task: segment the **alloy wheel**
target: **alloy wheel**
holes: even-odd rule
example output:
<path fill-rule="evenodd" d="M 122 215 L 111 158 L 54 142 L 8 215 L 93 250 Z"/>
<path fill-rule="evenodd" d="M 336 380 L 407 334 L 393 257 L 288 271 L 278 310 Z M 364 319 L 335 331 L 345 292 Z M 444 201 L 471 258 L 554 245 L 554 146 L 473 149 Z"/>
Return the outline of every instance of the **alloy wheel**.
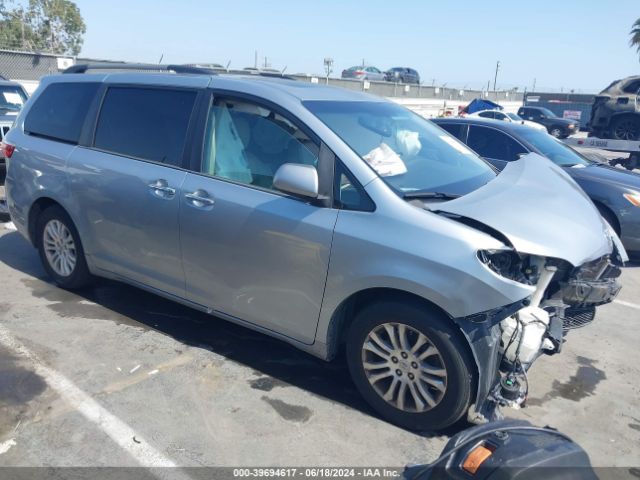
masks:
<path fill-rule="evenodd" d="M 55 273 L 63 277 L 69 277 L 73 272 L 77 262 L 77 253 L 74 240 L 70 230 L 59 220 L 51 219 L 45 226 L 43 233 L 43 243 L 45 255 L 48 262 Z"/>
<path fill-rule="evenodd" d="M 384 323 L 374 328 L 365 338 L 362 348 L 362 363 L 367 379 L 375 391 L 388 403 L 398 409 L 406 412 L 421 413 L 432 409 L 442 401 L 447 387 L 447 370 L 439 350 L 423 333 L 405 324 L 399 323 Z"/>
<path fill-rule="evenodd" d="M 562 135 L 562 131 L 560 129 L 556 128 L 554 128 L 550 133 L 553 137 L 558 138 Z"/>
<path fill-rule="evenodd" d="M 638 138 L 640 131 L 640 124 L 636 121 L 629 119 L 619 123 L 615 126 L 614 135 L 615 138 L 621 140 L 634 140 Z"/>

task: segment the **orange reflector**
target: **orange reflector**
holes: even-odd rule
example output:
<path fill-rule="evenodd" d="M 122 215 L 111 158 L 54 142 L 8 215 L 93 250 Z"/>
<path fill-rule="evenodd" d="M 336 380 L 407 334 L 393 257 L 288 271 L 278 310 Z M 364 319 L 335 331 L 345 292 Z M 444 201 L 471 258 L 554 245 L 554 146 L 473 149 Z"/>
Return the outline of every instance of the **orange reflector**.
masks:
<path fill-rule="evenodd" d="M 484 445 L 479 445 L 472 450 L 463 462 L 462 467 L 465 471 L 473 475 L 477 472 L 483 462 L 487 460 L 492 454 L 493 450 Z"/>
<path fill-rule="evenodd" d="M 635 206 L 640 207 L 640 195 L 626 193 L 622 195 L 631 203 Z"/>

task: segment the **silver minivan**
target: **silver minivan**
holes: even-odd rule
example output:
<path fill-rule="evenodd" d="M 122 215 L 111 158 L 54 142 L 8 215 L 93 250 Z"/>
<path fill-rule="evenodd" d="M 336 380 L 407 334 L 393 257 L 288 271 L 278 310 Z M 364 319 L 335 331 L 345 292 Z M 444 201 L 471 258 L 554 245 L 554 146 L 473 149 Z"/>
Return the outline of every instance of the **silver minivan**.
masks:
<path fill-rule="evenodd" d="M 6 184 L 8 207 L 17 229 L 37 248 L 46 271 L 61 288 L 80 289 L 96 277 L 114 278 L 276 337 L 329 361 L 344 349 L 355 386 L 378 413 L 390 422 L 412 429 L 441 429 L 466 416 L 473 421 L 486 421 L 498 415 L 497 406 L 522 404 L 527 392 L 526 372 L 541 353 L 559 353 L 569 329 L 592 321 L 596 306 L 612 301 L 619 289 L 617 279 L 626 254 L 617 237 L 576 183 L 550 161 L 533 154 L 511 163 L 500 173 L 443 130 L 397 104 L 366 94 L 280 78 L 216 75 L 198 68 L 150 66 L 134 65 L 136 73 L 107 71 L 125 66 L 100 66 L 89 75 L 87 66 L 75 66 L 70 73 L 46 77 L 22 111 L 2 147 L 9 163 Z"/>

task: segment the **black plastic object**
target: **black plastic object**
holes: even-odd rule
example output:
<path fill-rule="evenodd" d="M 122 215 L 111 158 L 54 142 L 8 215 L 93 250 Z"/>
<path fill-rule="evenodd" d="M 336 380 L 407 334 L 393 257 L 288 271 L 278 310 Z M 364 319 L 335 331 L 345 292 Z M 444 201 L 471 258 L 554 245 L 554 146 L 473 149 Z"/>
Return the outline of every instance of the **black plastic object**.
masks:
<path fill-rule="evenodd" d="M 535 427 L 525 421 L 503 420 L 470 428 L 457 434 L 450 439 L 439 458 L 432 464 L 406 467 L 403 477 L 408 480 L 472 480 L 539 480 L 597 480 L 588 456 L 582 448 L 565 435 L 550 428 Z M 474 475 L 462 469 L 462 464 L 470 452 L 481 444 L 494 451 L 482 464 Z"/>

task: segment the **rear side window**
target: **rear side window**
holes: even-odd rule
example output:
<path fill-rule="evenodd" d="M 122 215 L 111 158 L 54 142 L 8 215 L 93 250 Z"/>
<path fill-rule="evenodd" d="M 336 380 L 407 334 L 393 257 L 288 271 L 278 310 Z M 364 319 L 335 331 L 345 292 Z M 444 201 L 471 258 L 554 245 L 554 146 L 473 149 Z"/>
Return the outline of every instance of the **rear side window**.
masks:
<path fill-rule="evenodd" d="M 99 83 L 92 83 L 83 82 L 79 83 L 54 83 L 46 87 L 35 101 L 25 120 L 24 129 L 26 133 L 71 143 L 77 143 L 85 120 L 88 109 L 100 85 Z"/>
<path fill-rule="evenodd" d="M 195 91 L 145 88 L 119 87 L 110 87 L 104 99 L 97 124 L 94 145 L 98 149 L 113 153 L 177 166 L 181 165 L 189 121 L 193 110 L 197 93 Z"/>
<path fill-rule="evenodd" d="M 461 138 L 464 125 L 462 124 L 440 123 L 437 125 L 442 128 L 450 134 L 459 139 Z"/>
<path fill-rule="evenodd" d="M 483 157 L 488 158 L 506 161 L 514 161 L 518 159 L 520 154 L 527 153 L 523 146 L 504 133 L 494 129 L 471 125 L 469 131 L 467 145 Z"/>

